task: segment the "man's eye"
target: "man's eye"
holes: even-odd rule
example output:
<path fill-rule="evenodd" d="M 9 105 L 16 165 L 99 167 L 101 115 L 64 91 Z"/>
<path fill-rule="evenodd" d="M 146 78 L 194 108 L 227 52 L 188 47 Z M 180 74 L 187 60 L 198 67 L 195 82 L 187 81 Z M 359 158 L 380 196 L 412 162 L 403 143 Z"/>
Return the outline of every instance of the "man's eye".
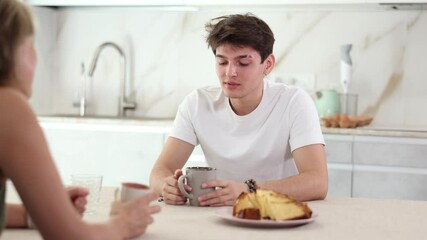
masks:
<path fill-rule="evenodd" d="M 250 63 L 246 63 L 241 62 L 238 64 L 242 66 L 246 66 L 250 65 Z"/>
<path fill-rule="evenodd" d="M 228 63 L 226 62 L 218 62 L 219 65 L 226 65 Z"/>

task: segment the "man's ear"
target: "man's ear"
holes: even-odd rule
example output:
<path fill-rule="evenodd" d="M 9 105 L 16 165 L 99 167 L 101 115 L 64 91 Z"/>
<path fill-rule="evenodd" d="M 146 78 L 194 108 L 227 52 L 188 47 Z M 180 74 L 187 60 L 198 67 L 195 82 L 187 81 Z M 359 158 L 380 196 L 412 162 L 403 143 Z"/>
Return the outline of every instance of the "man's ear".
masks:
<path fill-rule="evenodd" d="M 275 58 L 273 54 L 271 54 L 266 58 L 265 62 L 266 61 L 265 75 L 267 75 L 271 72 L 274 67 L 275 63 Z"/>

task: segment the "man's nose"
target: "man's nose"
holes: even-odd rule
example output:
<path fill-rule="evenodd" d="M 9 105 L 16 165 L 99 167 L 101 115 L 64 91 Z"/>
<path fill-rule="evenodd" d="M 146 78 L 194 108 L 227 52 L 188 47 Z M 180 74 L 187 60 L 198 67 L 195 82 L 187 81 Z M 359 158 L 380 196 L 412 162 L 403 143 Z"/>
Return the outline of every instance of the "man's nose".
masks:
<path fill-rule="evenodd" d="M 232 64 L 230 64 L 227 68 L 227 69 L 226 73 L 228 77 L 232 77 L 237 76 L 237 74 L 236 67 Z"/>

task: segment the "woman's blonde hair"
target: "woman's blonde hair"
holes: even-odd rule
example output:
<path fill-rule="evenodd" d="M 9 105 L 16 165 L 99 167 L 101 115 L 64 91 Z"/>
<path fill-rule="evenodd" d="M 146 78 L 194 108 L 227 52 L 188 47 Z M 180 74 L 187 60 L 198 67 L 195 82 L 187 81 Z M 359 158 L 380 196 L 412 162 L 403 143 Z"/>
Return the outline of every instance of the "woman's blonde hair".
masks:
<path fill-rule="evenodd" d="M 23 3 L 17 0 L 0 0 L 0 86 L 4 85 L 13 77 L 16 59 L 16 53 L 18 48 L 26 38 L 34 34 L 34 25 L 31 13 L 28 7 Z"/>

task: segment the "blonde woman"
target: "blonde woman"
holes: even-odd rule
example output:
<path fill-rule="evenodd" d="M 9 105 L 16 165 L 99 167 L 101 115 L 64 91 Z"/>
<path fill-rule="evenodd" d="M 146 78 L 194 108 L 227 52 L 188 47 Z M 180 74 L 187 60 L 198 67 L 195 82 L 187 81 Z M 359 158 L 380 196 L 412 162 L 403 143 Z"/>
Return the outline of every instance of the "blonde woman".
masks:
<path fill-rule="evenodd" d="M 150 202 L 158 196 L 154 193 L 130 202 L 120 203 L 115 212 L 108 222 L 101 224 L 88 224 L 82 220 L 80 214 L 84 210 L 86 190 L 77 188 L 69 189 L 65 191 L 48 149 L 47 144 L 36 118 L 28 102 L 32 89 L 32 84 L 37 58 L 33 43 L 34 28 L 30 10 L 22 3 L 16 0 L 0 0 L 0 7 L 0 172 L 0 232 L 5 227 L 26 227 L 28 214 L 32 218 L 44 239 L 80 240 L 87 239 L 127 239 L 143 234 L 149 224 L 153 222 L 152 214 L 160 211 L 160 206 L 149 206 Z M 11 180 L 20 195 L 24 205 L 9 205 L 5 203 L 5 183 L 7 179 Z"/>

